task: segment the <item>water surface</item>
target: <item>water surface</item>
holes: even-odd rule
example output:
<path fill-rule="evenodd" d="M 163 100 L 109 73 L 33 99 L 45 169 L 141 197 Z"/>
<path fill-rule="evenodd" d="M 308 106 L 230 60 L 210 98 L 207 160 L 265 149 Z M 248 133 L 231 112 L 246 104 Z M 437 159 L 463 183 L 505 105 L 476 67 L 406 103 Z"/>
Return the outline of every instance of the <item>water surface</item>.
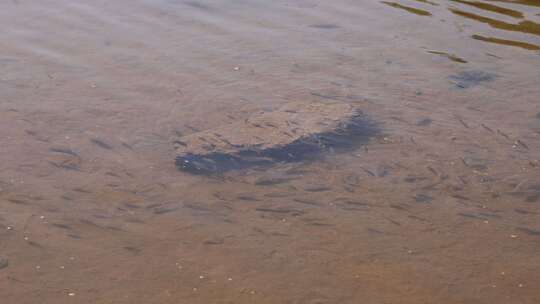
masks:
<path fill-rule="evenodd" d="M 540 303 L 540 106 L 540 40 L 538 29 L 540 9 L 536 1 L 459 1 L 245 0 L 241 1 L 125 0 L 105 1 L 15 0 L 0 2 L 0 295 L 1 303 L 449 303 Z M 291 102 L 339 102 L 352 105 L 376 123 L 379 131 L 361 144 L 345 151 L 326 150 L 313 161 L 275 161 L 269 166 L 244 168 L 207 176 L 176 170 L 174 143 L 184 137 L 246 119 L 262 111 L 271 111 Z"/>

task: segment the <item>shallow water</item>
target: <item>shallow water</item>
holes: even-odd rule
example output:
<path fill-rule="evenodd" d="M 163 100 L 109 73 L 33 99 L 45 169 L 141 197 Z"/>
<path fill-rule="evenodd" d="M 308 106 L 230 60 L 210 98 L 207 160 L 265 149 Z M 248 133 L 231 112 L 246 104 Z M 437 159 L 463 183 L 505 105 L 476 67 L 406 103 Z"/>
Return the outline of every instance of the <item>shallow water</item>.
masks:
<path fill-rule="evenodd" d="M 0 303 L 498 303 L 540 303 L 540 51 L 540 6 L 537 1 L 377 1 L 239 0 L 235 1 L 127 0 L 106 1 L 16 0 L 0 2 Z M 176 170 L 174 143 L 184 136 L 243 120 L 261 111 L 271 111 L 289 102 L 340 102 L 351 104 L 378 124 L 381 132 L 352 151 L 328 151 L 315 161 L 281 162 L 206 177 Z"/>

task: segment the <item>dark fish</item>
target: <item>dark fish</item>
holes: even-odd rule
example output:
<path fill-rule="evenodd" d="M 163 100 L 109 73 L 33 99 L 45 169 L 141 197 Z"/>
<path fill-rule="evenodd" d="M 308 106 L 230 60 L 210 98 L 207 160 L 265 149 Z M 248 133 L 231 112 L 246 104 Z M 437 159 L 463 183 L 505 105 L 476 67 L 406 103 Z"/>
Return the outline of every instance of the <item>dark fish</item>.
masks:
<path fill-rule="evenodd" d="M 134 254 L 138 254 L 140 251 L 141 253 L 141 249 L 136 247 L 130 246 L 126 246 L 122 248 Z"/>
<path fill-rule="evenodd" d="M 470 218 L 481 220 L 485 220 L 485 218 L 469 213 L 458 213 L 459 216 Z"/>
<path fill-rule="evenodd" d="M 73 229 L 69 226 L 64 224 L 56 223 L 52 223 L 51 225 L 56 227 L 59 228 L 68 230 Z"/>
<path fill-rule="evenodd" d="M 258 201 L 260 200 L 256 198 L 251 196 L 245 195 L 240 195 L 242 196 L 238 196 L 237 199 L 245 201 Z"/>
<path fill-rule="evenodd" d="M 529 235 L 536 236 L 540 236 L 540 230 L 533 229 L 524 227 L 518 227 L 516 229 L 525 233 Z"/>
<path fill-rule="evenodd" d="M 27 202 L 19 199 L 8 199 L 6 200 L 14 204 L 23 205 L 27 205 L 31 204 Z"/>
<path fill-rule="evenodd" d="M 85 193 L 89 194 L 93 192 L 80 188 L 74 188 L 73 191 L 84 193 Z"/>
<path fill-rule="evenodd" d="M 212 8 L 204 4 L 197 1 L 184 1 L 183 4 L 194 8 L 206 11 L 212 11 Z"/>
<path fill-rule="evenodd" d="M 80 171 L 80 168 L 78 164 L 76 163 L 71 162 L 67 161 L 59 163 L 54 163 L 56 162 L 49 161 L 49 163 L 55 167 L 62 169 L 77 171 Z"/>
<path fill-rule="evenodd" d="M 9 262 L 7 258 L 4 258 L 0 257 L 0 270 L 8 267 L 9 266 Z"/>
<path fill-rule="evenodd" d="M 110 145 L 99 139 L 96 139 L 94 138 L 90 140 L 91 142 L 104 149 L 111 150 L 114 148 Z"/>
<path fill-rule="evenodd" d="M 376 229 L 371 228 L 367 228 L 367 231 L 374 234 L 384 234 L 384 232 Z"/>
<path fill-rule="evenodd" d="M 262 186 L 268 186 L 286 183 L 287 182 L 291 180 L 290 178 L 275 178 L 271 179 L 262 179 L 255 182 L 255 185 Z"/>
<path fill-rule="evenodd" d="M 315 206 L 320 206 L 320 203 L 310 200 L 296 198 L 294 199 L 293 200 L 293 201 L 303 204 Z"/>
<path fill-rule="evenodd" d="M 471 70 L 467 71 L 464 71 L 457 74 L 449 77 L 450 79 L 455 81 L 455 86 L 461 89 L 467 89 L 481 84 L 487 82 L 494 80 L 497 76 L 495 74 L 482 71 L 478 70 Z"/>
<path fill-rule="evenodd" d="M 345 201 L 344 203 L 348 205 L 357 206 L 365 207 L 369 207 L 372 205 L 367 203 L 362 202 L 352 201 Z"/>
<path fill-rule="evenodd" d="M 419 194 L 414 197 L 416 202 L 421 203 L 429 203 L 434 199 L 431 196 L 423 194 Z"/>
<path fill-rule="evenodd" d="M 188 208 L 197 211 L 208 212 L 212 212 L 212 209 L 208 208 L 207 207 L 195 204 L 188 203 L 184 203 L 183 207 Z"/>
<path fill-rule="evenodd" d="M 376 174 L 369 170 L 362 167 L 360 167 L 361 169 L 369 175 L 373 177 L 377 176 L 376 175 Z"/>
<path fill-rule="evenodd" d="M 179 207 L 171 207 L 169 208 L 163 207 L 159 208 L 156 208 L 153 210 L 154 214 L 163 214 L 173 212 L 179 209 Z"/>
<path fill-rule="evenodd" d="M 336 29 L 340 28 L 340 26 L 333 24 L 315 24 L 308 26 L 310 27 L 320 29 Z"/>
<path fill-rule="evenodd" d="M 334 225 L 326 223 L 320 222 L 310 222 L 306 224 L 312 226 L 326 227 L 330 226 L 334 226 Z"/>
<path fill-rule="evenodd" d="M 407 217 L 413 219 L 423 222 L 428 222 L 428 220 L 414 215 L 410 215 Z"/>
<path fill-rule="evenodd" d="M 50 148 L 49 151 L 59 153 L 70 155 L 75 157 L 79 157 L 79 155 L 75 152 L 72 150 L 68 148 Z"/>
<path fill-rule="evenodd" d="M 208 240 L 207 240 L 203 242 L 203 244 L 208 245 L 220 245 L 224 243 L 224 239 L 218 238 L 213 238 Z"/>
<path fill-rule="evenodd" d="M 429 118 L 426 118 L 422 119 L 418 121 L 417 121 L 416 125 L 419 126 L 425 126 L 432 125 L 430 124 L 434 121 L 433 120 Z"/>
<path fill-rule="evenodd" d="M 323 192 L 332 190 L 332 188 L 324 186 L 312 186 L 314 187 L 310 187 L 304 188 L 304 191 L 311 192 Z"/>
<path fill-rule="evenodd" d="M 26 243 L 31 246 L 38 248 L 43 248 L 43 245 L 40 244 L 36 242 L 32 241 L 27 241 Z"/>
<path fill-rule="evenodd" d="M 464 200 L 469 201 L 470 199 L 464 196 L 457 194 L 452 195 L 450 196 L 460 200 Z"/>
<path fill-rule="evenodd" d="M 515 212 L 521 214 L 538 214 L 537 212 L 527 211 L 529 210 L 517 209 L 518 208 L 514 209 Z"/>
<path fill-rule="evenodd" d="M 393 204 L 388 207 L 398 210 L 404 211 L 408 211 L 407 208 L 404 207 L 400 205 Z"/>
<path fill-rule="evenodd" d="M 529 202 L 535 202 L 539 200 L 540 198 L 540 193 L 538 193 L 536 194 L 530 195 L 526 197 L 526 201 Z"/>
<path fill-rule="evenodd" d="M 306 213 L 302 210 L 285 208 L 257 208 L 254 210 L 261 212 L 279 213 L 284 214 L 300 215 Z"/>

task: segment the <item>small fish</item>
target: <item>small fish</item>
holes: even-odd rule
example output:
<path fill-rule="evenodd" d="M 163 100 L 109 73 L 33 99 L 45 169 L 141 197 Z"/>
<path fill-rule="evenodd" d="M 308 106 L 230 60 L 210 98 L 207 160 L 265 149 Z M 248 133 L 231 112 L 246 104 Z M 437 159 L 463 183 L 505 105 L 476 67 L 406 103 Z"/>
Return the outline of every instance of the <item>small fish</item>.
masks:
<path fill-rule="evenodd" d="M 153 210 L 154 214 L 163 214 L 173 212 L 179 209 L 179 207 L 165 208 L 161 207 L 163 208 L 157 208 Z"/>
<path fill-rule="evenodd" d="M 207 240 L 203 242 L 203 244 L 208 245 L 220 245 L 224 243 L 224 239 L 212 238 L 214 239 Z"/>
<path fill-rule="evenodd" d="M 275 178 L 271 179 L 263 179 L 256 182 L 255 181 L 255 185 L 262 186 L 269 186 L 273 185 L 282 184 L 290 181 L 292 179 L 288 178 Z"/>
<path fill-rule="evenodd" d="M 494 131 L 490 128 L 485 125 L 486 124 L 481 124 L 482 127 L 488 131 L 492 133 L 494 133 Z"/>
<path fill-rule="evenodd" d="M 311 192 L 323 192 L 332 190 L 332 188 L 324 186 L 313 186 L 315 187 L 310 187 L 304 188 L 304 191 Z"/>
<path fill-rule="evenodd" d="M 472 214 L 468 213 L 458 213 L 459 216 L 470 218 L 481 220 L 485 220 L 485 218 Z"/>
<path fill-rule="evenodd" d="M 336 29 L 340 28 L 340 26 L 333 24 L 312 24 L 314 25 L 310 25 L 309 27 L 321 29 L 328 29 L 326 30 L 332 29 Z"/>
<path fill-rule="evenodd" d="M 391 208 L 403 211 L 408 211 L 405 207 L 398 205 L 393 204 L 389 206 Z"/>
<path fill-rule="evenodd" d="M 434 199 L 431 196 L 423 194 L 419 194 L 414 197 L 416 202 L 421 203 L 429 203 Z"/>
<path fill-rule="evenodd" d="M 522 227 L 518 227 L 517 230 L 521 231 L 529 235 L 536 236 L 540 236 L 540 230 L 531 229 L 531 228 Z"/>
<path fill-rule="evenodd" d="M 416 125 L 419 126 L 425 126 L 432 125 L 430 124 L 434 121 L 433 120 L 429 118 L 426 118 L 422 119 L 418 121 L 417 121 Z"/>
<path fill-rule="evenodd" d="M 130 246 L 126 246 L 122 248 L 134 254 L 138 254 L 140 251 L 141 253 L 141 249 L 136 247 Z"/>
<path fill-rule="evenodd" d="M 478 85 L 482 83 L 487 82 L 494 80 L 497 76 L 495 74 L 482 71 L 478 70 L 470 70 L 468 71 L 464 71 L 457 74 L 449 77 L 452 80 L 456 81 L 455 86 L 461 89 L 467 89 Z"/>
<path fill-rule="evenodd" d="M 57 153 L 60 153 L 70 155 L 75 157 L 79 157 L 79 155 L 75 152 L 72 150 L 68 148 L 50 148 L 49 151 Z"/>
<path fill-rule="evenodd" d="M 91 142 L 104 149 L 111 150 L 114 148 L 110 145 L 99 139 L 96 139 L 94 138 L 90 140 Z"/>
<path fill-rule="evenodd" d="M 515 208 L 517 209 L 514 209 L 515 212 L 521 214 L 538 214 L 538 213 L 526 210 Z"/>
<path fill-rule="evenodd" d="M 414 215 L 410 215 L 407 217 L 413 219 L 423 222 L 428 222 L 428 220 Z"/>
<path fill-rule="evenodd" d="M 260 200 L 254 197 L 246 195 L 240 195 L 242 196 L 238 196 L 237 199 L 245 201 L 260 201 Z"/>
<path fill-rule="evenodd" d="M 294 199 L 293 200 L 293 201 L 303 204 L 315 206 L 320 206 L 320 203 L 310 200 L 296 198 Z"/>
<path fill-rule="evenodd" d="M 8 199 L 6 200 L 14 204 L 23 205 L 28 205 L 31 203 L 28 203 L 28 202 L 17 199 Z"/>
<path fill-rule="evenodd" d="M 299 215 L 305 213 L 303 210 L 294 209 L 282 208 L 275 208 L 277 209 L 269 208 L 257 208 L 254 210 L 262 212 L 279 213 L 287 214 L 290 213 L 294 215 Z"/>
<path fill-rule="evenodd" d="M 0 257 L 0 270 L 8 267 L 9 266 L 9 262 L 7 258 L 4 258 Z"/>
<path fill-rule="evenodd" d="M 56 223 L 52 223 L 51 225 L 62 229 L 70 230 L 73 229 L 69 226 L 64 224 Z"/>

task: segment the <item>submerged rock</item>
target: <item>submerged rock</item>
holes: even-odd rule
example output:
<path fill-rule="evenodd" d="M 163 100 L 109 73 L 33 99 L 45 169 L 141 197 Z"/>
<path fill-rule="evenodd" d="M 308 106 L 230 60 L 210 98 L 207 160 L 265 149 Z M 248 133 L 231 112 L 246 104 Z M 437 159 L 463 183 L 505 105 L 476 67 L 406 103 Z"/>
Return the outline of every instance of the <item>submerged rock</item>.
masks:
<path fill-rule="evenodd" d="M 326 152 L 352 149 L 364 143 L 377 132 L 377 127 L 368 117 L 351 105 L 340 103 L 290 103 L 277 110 L 268 112 L 260 112 L 245 120 L 213 129 L 195 133 L 181 138 L 177 143 L 177 150 L 176 166 L 180 170 L 196 174 L 207 174 L 218 173 L 255 166 L 269 165 L 276 162 L 295 162 L 312 159 Z"/>

